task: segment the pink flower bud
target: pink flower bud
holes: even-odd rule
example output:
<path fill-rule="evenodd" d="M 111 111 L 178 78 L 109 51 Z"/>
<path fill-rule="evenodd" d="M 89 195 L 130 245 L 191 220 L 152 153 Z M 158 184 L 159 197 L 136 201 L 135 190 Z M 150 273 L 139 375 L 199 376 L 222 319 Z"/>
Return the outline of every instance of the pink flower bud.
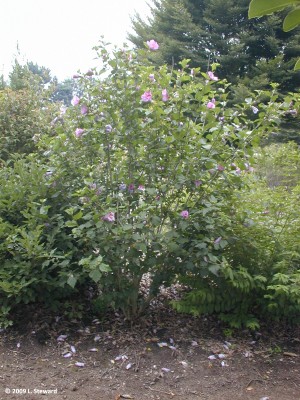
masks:
<path fill-rule="evenodd" d="M 144 102 L 151 102 L 152 100 L 152 95 L 151 91 L 146 91 L 146 93 L 145 91 L 141 97 L 141 100 Z"/>
<path fill-rule="evenodd" d="M 218 79 L 218 77 L 214 75 L 215 74 L 211 71 L 208 71 L 207 73 L 210 79 L 210 80 L 217 81 Z"/>
<path fill-rule="evenodd" d="M 210 109 L 214 109 L 215 107 L 215 99 L 213 98 L 212 100 L 207 103 L 207 108 Z"/>
<path fill-rule="evenodd" d="M 80 101 L 80 98 L 78 96 L 74 95 L 71 101 L 71 104 L 74 106 L 78 105 Z"/>
<path fill-rule="evenodd" d="M 75 132 L 75 136 L 78 138 L 81 137 L 84 131 L 85 130 L 81 128 L 77 128 Z"/>
<path fill-rule="evenodd" d="M 182 218 L 187 219 L 189 216 L 189 212 L 187 210 L 183 210 L 180 214 Z"/>
<path fill-rule="evenodd" d="M 153 39 L 148 41 L 147 42 L 148 48 L 153 51 L 158 50 L 159 48 L 159 47 L 158 43 L 154 40 Z"/>
<path fill-rule="evenodd" d="M 86 105 L 82 105 L 81 108 L 81 114 L 84 115 L 88 113 L 88 107 Z"/>
<path fill-rule="evenodd" d="M 115 221 L 115 214 L 114 212 L 110 212 L 108 213 L 102 217 L 103 222 L 104 221 L 113 222 Z"/>
<path fill-rule="evenodd" d="M 168 89 L 163 89 L 162 92 L 162 101 L 164 101 L 164 102 L 168 101 L 169 97 L 167 90 Z"/>

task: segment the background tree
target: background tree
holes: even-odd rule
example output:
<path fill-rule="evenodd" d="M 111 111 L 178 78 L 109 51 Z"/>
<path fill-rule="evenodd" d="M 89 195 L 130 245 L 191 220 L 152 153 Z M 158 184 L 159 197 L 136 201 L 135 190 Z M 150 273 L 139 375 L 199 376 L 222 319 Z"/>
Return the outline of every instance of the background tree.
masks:
<path fill-rule="evenodd" d="M 174 64 L 178 66 L 179 61 L 185 58 L 192 58 L 192 64 L 206 68 L 208 60 L 208 55 L 206 54 L 205 33 L 199 21 L 203 20 L 204 1 L 188 0 L 153 0 L 153 5 L 150 7 L 152 15 L 146 22 L 137 14 L 132 19 L 132 24 L 135 34 L 128 34 L 128 39 L 139 48 L 143 48 L 146 41 L 153 38 L 160 44 L 160 52 L 153 55 L 154 61 L 158 64 L 166 63 L 170 65 Z"/>
<path fill-rule="evenodd" d="M 47 99 L 48 93 L 39 92 L 34 89 L 27 89 L 13 90 L 7 88 L 0 91 L 0 160 L 7 160 L 11 158 L 12 154 L 16 153 L 24 155 L 36 151 L 36 144 L 41 137 L 46 134 L 50 134 L 53 129 L 51 122 L 57 106 L 50 103 Z"/>
<path fill-rule="evenodd" d="M 251 0 L 249 8 L 249 18 L 259 17 L 283 10 L 284 9 L 288 9 L 288 12 L 284 19 L 283 24 L 283 31 L 288 32 L 293 29 L 300 25 L 300 12 L 299 8 L 294 8 L 290 6 L 299 6 L 299 0 Z M 295 65 L 295 70 L 300 69 L 300 58 Z"/>
<path fill-rule="evenodd" d="M 152 16 L 144 22 L 138 14 L 132 20 L 132 24 L 135 34 L 128 34 L 128 39 L 138 47 L 142 47 L 147 40 L 154 38 L 161 44 L 159 55 L 155 60 L 159 65 L 164 62 L 177 67 L 179 61 L 183 58 L 191 58 L 191 65 L 201 66 L 202 70 L 206 71 L 208 65 L 214 62 L 219 63 L 218 74 L 220 78 L 225 78 L 233 84 L 242 83 L 241 79 L 246 77 L 245 86 L 256 89 L 267 87 L 270 82 L 279 82 L 281 86 L 281 91 L 288 91 L 300 87 L 300 74 L 293 71 L 293 66 L 296 59 L 300 54 L 299 38 L 300 30 L 296 30 L 292 33 L 282 31 L 281 15 L 266 16 L 259 19 L 249 20 L 248 15 L 249 0 L 212 0 L 208 2 L 192 0 L 154 0 L 151 9 Z"/>
<path fill-rule="evenodd" d="M 57 79 L 54 79 L 53 84 L 54 84 L 52 96 L 51 94 L 51 100 L 55 102 L 63 102 L 65 106 L 69 106 L 72 98 L 73 97 L 74 87 L 74 80 L 70 79 L 65 79 L 64 81 L 60 82 L 59 83 Z"/>
<path fill-rule="evenodd" d="M 6 86 L 7 85 L 3 74 L 0 76 L 0 90 L 3 90 Z"/>
<path fill-rule="evenodd" d="M 20 63 L 16 57 L 13 66 L 12 64 L 12 69 L 9 75 L 9 87 L 13 90 L 18 90 L 23 89 L 34 86 L 36 87 L 40 87 L 52 82 L 53 78 L 52 78 L 50 69 L 32 62 L 28 60 L 25 64 Z"/>
<path fill-rule="evenodd" d="M 54 114 L 58 112 L 58 105 L 50 103 L 50 97 L 52 92 L 52 88 L 46 88 L 44 84 L 51 80 L 50 70 L 44 67 L 40 67 L 36 64 L 29 62 L 23 65 L 16 58 L 9 76 L 9 82 L 0 89 L 0 160 L 6 160 L 11 159 L 12 155 L 16 153 L 23 155 L 36 151 L 36 144 L 43 134 L 50 134 L 53 129 L 51 123 Z"/>
<path fill-rule="evenodd" d="M 31 61 L 26 63 L 27 66 L 29 71 L 30 71 L 35 75 L 39 76 L 40 77 L 43 84 L 46 84 L 51 82 L 52 80 L 52 78 L 50 69 L 43 66 L 40 66 L 36 63 L 34 63 Z"/>

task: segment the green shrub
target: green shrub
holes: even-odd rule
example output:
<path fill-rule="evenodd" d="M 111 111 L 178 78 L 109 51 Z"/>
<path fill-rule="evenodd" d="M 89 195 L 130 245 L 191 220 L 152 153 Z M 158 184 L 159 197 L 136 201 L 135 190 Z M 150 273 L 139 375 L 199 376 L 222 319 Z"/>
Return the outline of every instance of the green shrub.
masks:
<path fill-rule="evenodd" d="M 0 174 L 4 190 L 0 195 L 2 240 L 0 256 L 3 261 L 1 295 L 6 310 L 16 304 L 43 301 L 53 306 L 61 299 L 67 299 L 92 284 L 97 286 L 99 300 L 95 302 L 100 310 L 108 306 L 121 310 L 128 319 L 136 318 L 147 306 L 162 284 L 168 285 L 178 276 L 186 276 L 195 282 L 210 285 L 223 276 L 247 293 L 256 281 L 243 267 L 234 271 L 224 256 L 232 235 L 233 226 L 230 220 L 237 214 L 233 206 L 236 190 L 243 188 L 251 171 L 253 145 L 259 141 L 259 137 L 270 131 L 282 112 L 275 89 L 269 94 L 270 104 L 260 103 L 256 96 L 232 109 L 227 106 L 227 82 L 216 82 L 213 75 L 189 68 L 187 60 L 182 61 L 180 70 L 170 70 L 165 66 L 155 69 L 148 60 L 149 50 L 134 52 L 127 50 L 115 50 L 111 55 L 101 44 L 96 50 L 103 65 L 99 71 L 90 71 L 78 78 L 81 97 L 73 99 L 73 105 L 60 118 L 55 134 L 37 136 L 38 150 L 35 155 L 4 166 Z M 145 297 L 140 294 L 140 283 L 146 275 L 151 285 Z"/>
<path fill-rule="evenodd" d="M 0 90 L 0 160 L 9 160 L 14 153 L 23 154 L 28 154 L 37 150 L 36 143 L 37 139 L 42 135 L 51 134 L 52 128 L 50 123 L 53 118 L 53 113 L 57 106 L 47 101 L 48 91 L 33 87 L 15 91 L 8 88 Z"/>
<path fill-rule="evenodd" d="M 86 250 L 79 246 L 70 234 L 71 230 L 67 225 L 68 214 L 65 210 L 70 207 L 69 198 L 60 192 L 60 188 L 51 182 L 47 168 L 35 157 L 31 156 L 30 158 L 15 158 L 11 166 L 8 162 L 0 171 L 0 260 L 1 264 L 0 275 L 0 298 L 2 311 L 3 325 L 7 325 L 9 312 L 18 305 L 32 303 L 43 304 L 51 308 L 58 308 L 60 302 L 71 297 L 76 293 L 80 293 L 93 282 L 88 274 L 92 267 L 81 266 L 80 262 L 83 254 Z M 75 290 L 73 274 L 78 273 L 79 268 L 81 275 Z"/>
<path fill-rule="evenodd" d="M 161 284 L 169 284 L 179 274 L 189 273 L 203 277 L 209 274 L 217 275 L 224 262 L 220 250 L 227 244 L 225 240 L 218 241 L 229 218 L 228 213 L 234 188 L 241 188 L 251 162 L 252 144 L 269 131 L 281 112 L 276 101 L 276 92 L 268 93 L 274 106 L 258 103 L 255 97 L 233 109 L 227 108 L 227 82 L 217 82 L 198 69 L 190 70 L 187 60 L 182 61 L 180 71 L 168 70 L 166 66 L 155 69 L 147 59 L 149 54 L 147 50 L 134 53 L 126 49 L 110 54 L 101 44 L 97 49 L 103 68 L 79 77 L 82 96 L 74 99 L 74 107 L 68 110 L 64 119 L 64 126 L 59 128 L 56 136 L 40 143 L 41 147 L 46 149 L 55 182 L 59 184 L 63 193 L 68 193 L 74 205 L 66 210 L 69 219 L 66 223 L 74 240 L 80 248 L 86 248 L 79 265 L 92 266 L 91 277 L 99 285 L 102 304 L 122 309 L 128 319 L 139 315 L 158 291 Z M 147 298 L 140 296 L 140 282 L 146 273 L 151 283 Z M 79 268 L 73 282 L 80 279 L 82 272 Z M 101 74 L 107 75 L 107 70 L 111 74 L 99 81 Z"/>
<path fill-rule="evenodd" d="M 263 150 L 259 156 L 259 166 L 256 173 L 249 180 L 249 185 L 246 190 L 237 191 L 232 199 L 232 222 L 223 225 L 225 233 L 221 240 L 227 240 L 227 245 L 224 249 L 223 254 L 225 262 L 217 277 L 209 275 L 205 279 L 194 282 L 187 277 L 183 277 L 183 282 L 190 284 L 194 289 L 179 303 L 174 305 L 179 311 L 191 311 L 196 314 L 211 313 L 216 313 L 233 327 L 245 326 L 253 329 L 258 327 L 260 319 L 282 321 L 289 323 L 298 323 L 300 312 L 300 236 L 299 232 L 300 220 L 300 207 L 299 202 L 300 186 L 295 184 L 295 176 L 296 166 L 300 156 L 294 152 L 295 146 L 290 144 Z M 270 186 L 270 174 L 275 177 L 277 184 Z M 266 164 L 274 167 L 265 168 Z"/>

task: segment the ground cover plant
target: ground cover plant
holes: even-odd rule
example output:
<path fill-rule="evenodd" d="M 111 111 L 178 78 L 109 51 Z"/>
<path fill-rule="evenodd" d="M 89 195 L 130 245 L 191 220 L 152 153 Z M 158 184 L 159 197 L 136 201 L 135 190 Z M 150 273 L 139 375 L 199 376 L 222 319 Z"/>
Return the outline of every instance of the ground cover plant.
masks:
<path fill-rule="evenodd" d="M 0 172 L 1 190 L 0 196 L 1 270 L 0 292 L 2 325 L 8 326 L 16 306 L 31 303 L 43 303 L 54 310 L 65 304 L 71 305 L 85 298 L 93 314 L 100 315 L 109 309 L 121 310 L 126 319 L 134 320 L 142 314 L 163 285 L 168 286 L 178 280 L 192 288 L 186 299 L 175 305 L 179 310 L 194 313 L 218 313 L 234 326 L 258 327 L 257 310 L 279 317 L 283 311 L 293 318 L 299 308 L 299 281 L 297 248 L 291 243 L 288 248 L 280 248 L 280 257 L 275 260 L 267 253 L 274 243 L 265 241 L 266 232 L 274 234 L 292 221 L 299 222 L 292 207 L 299 195 L 297 185 L 291 193 L 289 210 L 277 224 L 266 226 L 254 217 L 267 189 L 258 190 L 250 179 L 255 165 L 255 149 L 261 137 L 274 130 L 281 116 L 290 111 L 290 99 L 280 102 L 274 84 L 269 91 L 255 93 L 242 103 L 230 108 L 227 103 L 228 83 L 218 79 L 215 64 L 207 71 L 189 67 L 189 60 L 182 60 L 179 70 L 153 66 L 148 55 L 159 50 L 159 43 L 149 39 L 144 50 L 132 51 L 126 48 L 110 52 L 105 44 L 95 47 L 102 67 L 74 76 L 78 89 L 69 108 L 63 108 L 54 116 L 52 129 L 35 137 L 36 151 L 26 156 L 14 156 L 4 161 Z M 255 260 L 245 259 L 244 246 L 249 253 L 257 237 Z M 288 263 L 283 263 L 284 251 L 295 252 Z M 147 291 L 142 294 L 140 288 L 144 278 L 148 281 Z M 284 244 L 294 237 L 296 231 L 290 230 Z M 284 195 L 278 191 L 274 203 L 281 202 Z M 245 229 L 248 223 L 256 228 Z M 286 301 L 292 308 L 285 308 Z"/>

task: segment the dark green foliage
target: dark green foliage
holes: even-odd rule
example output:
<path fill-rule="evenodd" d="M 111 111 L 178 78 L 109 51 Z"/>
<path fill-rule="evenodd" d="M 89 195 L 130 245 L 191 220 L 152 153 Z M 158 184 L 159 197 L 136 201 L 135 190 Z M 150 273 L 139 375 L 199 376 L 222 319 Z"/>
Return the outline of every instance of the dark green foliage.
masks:
<path fill-rule="evenodd" d="M 106 269 L 99 257 L 95 257 L 96 262 L 89 259 L 88 264 L 84 263 L 84 255 L 92 251 L 88 244 L 74 239 L 68 222 L 72 200 L 70 192 L 61 193 L 61 188 L 59 182 L 55 183 L 45 165 L 35 155 L 26 158 L 15 159 L 11 166 L 9 162 L 0 169 L 0 183 L 1 187 L 0 198 L 0 306 L 2 310 L 1 318 L 4 325 L 8 324 L 7 314 L 12 311 L 20 304 L 39 303 L 51 308 L 57 308 L 60 302 L 73 299 L 75 293 L 82 300 L 86 289 L 95 281 L 89 276 L 92 269 L 100 266 L 102 270 Z"/>
<path fill-rule="evenodd" d="M 0 312 L 2 326 L 9 324 L 9 314 L 24 304 L 43 304 L 57 310 L 64 303 L 70 316 L 76 314 L 76 306 L 92 288 L 90 303 L 93 311 L 102 314 L 108 309 L 121 310 L 127 319 L 138 318 L 163 285 L 168 286 L 178 279 L 192 289 L 186 298 L 175 306 L 181 310 L 193 313 L 215 313 L 233 326 L 257 327 L 260 318 L 296 320 L 299 309 L 299 243 L 297 239 L 299 220 L 298 158 L 294 146 L 275 152 L 271 147 L 272 161 L 259 160 L 256 174 L 252 173 L 259 138 L 276 130 L 281 118 L 290 111 L 289 101 L 281 101 L 274 84 L 271 92 L 262 91 L 231 107 L 228 102 L 228 84 L 223 81 L 216 81 L 198 68 L 191 69 L 190 60 L 182 60 L 179 70 L 164 65 L 156 68 L 148 60 L 155 52 L 149 49 L 133 52 L 128 49 L 115 50 L 111 55 L 103 44 L 96 48 L 103 65 L 98 71 L 78 77 L 79 97 L 75 97 L 71 107 L 58 111 L 56 105 L 45 102 L 43 90 L 31 91 L 27 88 L 14 91 L 7 89 L 1 92 L 3 108 L 1 118 L 5 141 L 12 147 L 2 149 L 2 163 L 0 171 Z M 35 139 L 35 148 L 27 148 L 28 141 L 19 142 L 22 131 Z M 274 177 L 265 173 L 273 162 L 280 167 L 273 169 Z M 145 278 L 149 284 L 148 290 L 142 293 L 141 284 Z M 54 122 L 49 124 L 48 114 L 53 106 Z M 290 173 L 290 163 L 282 161 L 292 157 L 294 170 Z M 10 131 L 12 116 L 17 122 Z"/>
<path fill-rule="evenodd" d="M 248 20 L 248 13 L 249 0 L 213 0 L 209 2 L 186 0 L 154 0 L 152 8 L 152 17 L 146 22 L 136 15 L 132 22 L 135 33 L 128 36 L 131 41 L 138 47 L 142 47 L 147 40 L 155 38 L 161 45 L 161 52 L 154 58 L 157 63 L 166 62 L 177 67 L 179 62 L 183 58 L 192 58 L 191 65 L 197 64 L 205 71 L 210 63 L 219 63 L 218 76 L 236 84 L 245 76 L 250 77 L 246 85 L 254 89 L 263 88 L 272 81 L 280 83 L 282 91 L 292 90 L 300 86 L 300 74 L 292 71 L 296 58 L 300 55 L 299 40 L 299 29 L 292 32 L 282 32 L 282 14 L 269 16 L 258 19 Z M 260 75 L 263 79 L 252 85 L 251 79 L 260 79 Z"/>
<path fill-rule="evenodd" d="M 216 277 L 212 273 L 201 279 L 195 280 L 195 276 L 182 276 L 182 282 L 191 286 L 193 290 L 184 297 L 183 301 L 174 304 L 178 310 L 195 314 L 217 314 L 220 318 L 234 327 L 240 327 L 245 326 L 252 329 L 257 328 L 262 317 L 265 321 L 275 320 L 290 323 L 300 323 L 300 237 L 299 228 L 300 224 L 299 215 L 299 154 L 295 145 L 290 145 L 266 148 L 260 158 L 255 175 L 250 179 L 248 188 L 236 193 L 236 199 L 232 204 L 231 223 L 223 218 L 224 240 L 227 244 L 221 252 L 226 260 Z"/>
<path fill-rule="evenodd" d="M 52 129 L 50 122 L 53 117 L 54 107 L 49 104 L 45 99 L 46 93 L 43 93 L 40 89 L 27 87 L 23 89 L 15 90 L 8 88 L 0 91 L 0 159 L 5 160 L 9 159 L 13 153 L 26 154 L 33 152 L 36 148 L 36 142 L 39 137 L 45 134 L 49 134 Z"/>
<path fill-rule="evenodd" d="M 30 61 L 31 62 L 27 62 L 26 66 L 31 73 L 40 77 L 41 79 L 41 83 L 45 85 L 46 84 L 51 82 L 52 78 L 50 69 L 43 66 L 40 66 L 36 63 L 34 63 Z"/>
<path fill-rule="evenodd" d="M 70 79 L 65 80 L 61 82 L 57 82 L 55 79 L 53 83 L 54 83 L 53 92 L 51 96 L 51 100 L 55 102 L 62 102 L 66 106 L 70 106 L 73 95 L 74 90 L 75 88 L 74 81 Z"/>

